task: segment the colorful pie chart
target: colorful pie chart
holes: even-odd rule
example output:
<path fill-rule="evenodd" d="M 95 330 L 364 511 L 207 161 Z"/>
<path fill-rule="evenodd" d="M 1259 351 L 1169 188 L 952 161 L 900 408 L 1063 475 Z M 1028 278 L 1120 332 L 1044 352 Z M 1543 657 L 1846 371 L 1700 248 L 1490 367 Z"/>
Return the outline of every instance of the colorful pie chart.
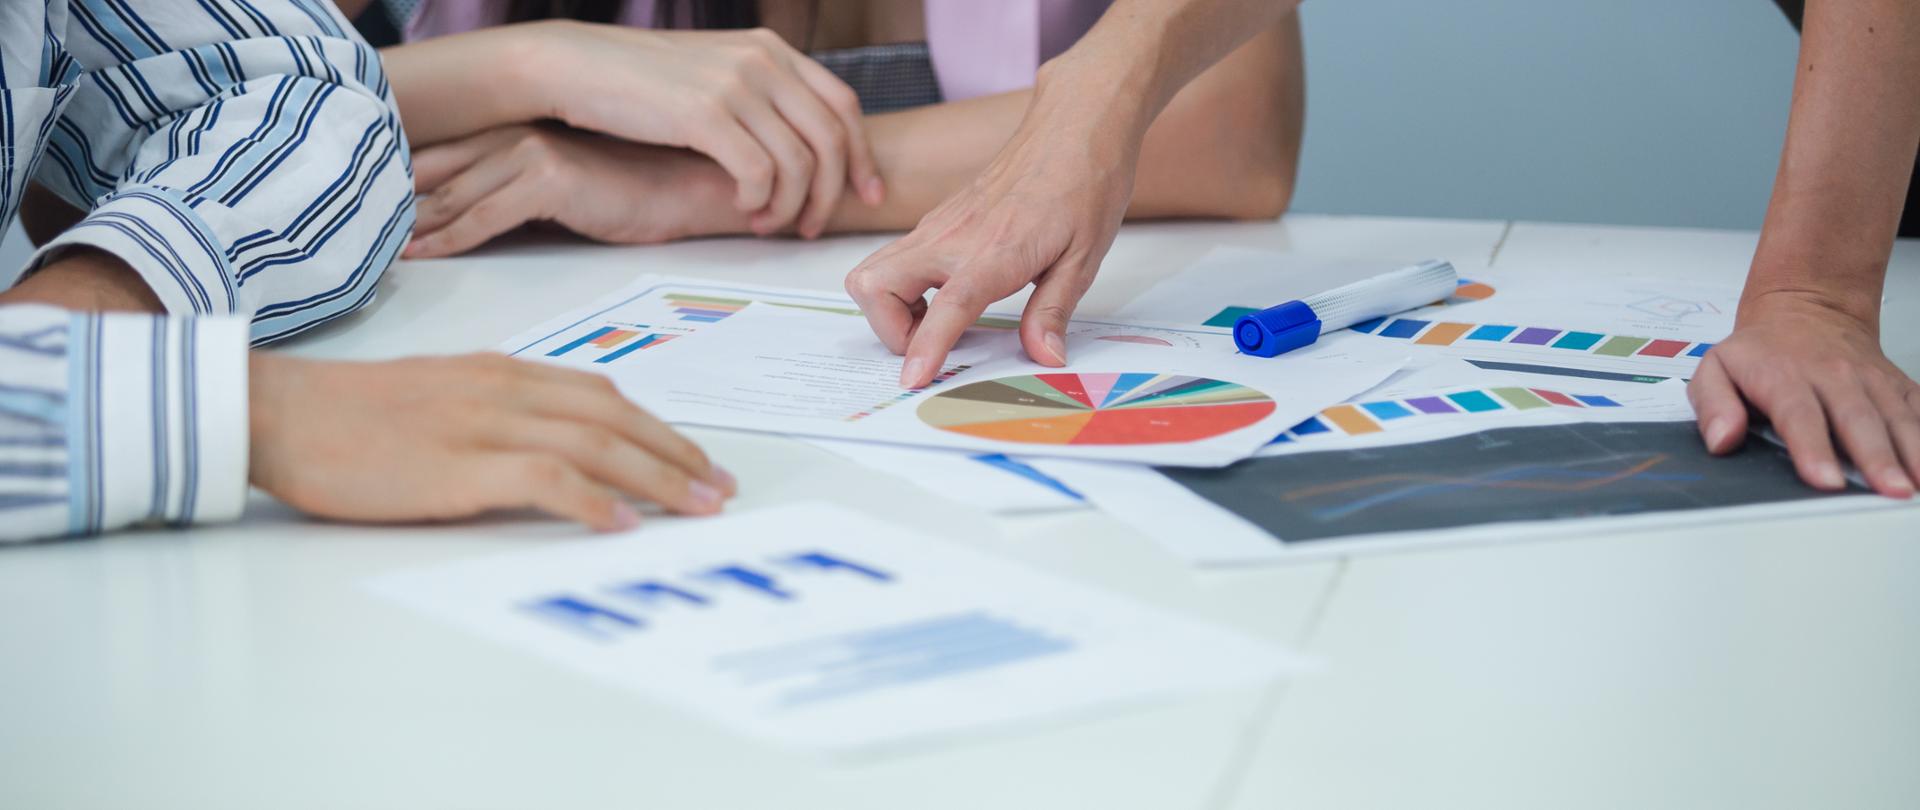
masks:
<path fill-rule="evenodd" d="M 1156 444 L 1204 440 L 1256 424 L 1276 410 L 1274 402 L 1265 394 L 1238 384 L 1196 376 L 1149 373 L 1052 373 L 1009 377 L 967 384 L 928 398 L 916 411 L 918 418 L 934 428 L 990 440 L 1034 444 L 1119 445 Z"/>

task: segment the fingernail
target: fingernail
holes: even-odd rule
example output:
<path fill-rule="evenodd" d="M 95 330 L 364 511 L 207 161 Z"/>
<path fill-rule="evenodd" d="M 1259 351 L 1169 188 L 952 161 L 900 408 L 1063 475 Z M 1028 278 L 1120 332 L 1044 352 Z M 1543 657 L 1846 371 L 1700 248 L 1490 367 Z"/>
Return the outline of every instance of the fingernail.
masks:
<path fill-rule="evenodd" d="M 1725 446 L 1729 438 L 1732 427 L 1729 421 L 1723 417 L 1709 421 L 1706 430 L 1708 449 L 1717 450 Z"/>
<path fill-rule="evenodd" d="M 1833 462 L 1822 462 L 1815 467 L 1816 484 L 1822 488 L 1829 489 L 1838 489 L 1844 487 L 1846 482 L 1844 474 L 1838 464 Z"/>
<path fill-rule="evenodd" d="M 703 481 L 693 480 L 688 486 L 689 499 L 695 509 L 704 512 L 713 512 L 719 510 L 724 499 L 722 492 L 714 486 Z"/>
<path fill-rule="evenodd" d="M 641 522 L 641 516 L 631 505 L 624 502 L 619 502 L 614 506 L 613 514 L 614 530 L 619 531 L 631 530 L 639 526 Z"/>
<path fill-rule="evenodd" d="M 923 358 L 908 359 L 903 366 L 900 382 L 901 386 L 907 388 L 919 388 L 931 363 Z"/>
<path fill-rule="evenodd" d="M 870 177 L 862 185 L 862 197 L 870 205 L 878 205 L 883 201 L 885 192 L 884 182 L 878 177 Z"/>
<path fill-rule="evenodd" d="M 1907 498 L 1913 494 L 1913 485 L 1911 481 L 1903 472 L 1896 468 L 1890 468 L 1881 476 L 1890 482 L 1890 495 L 1899 498 Z"/>
<path fill-rule="evenodd" d="M 1059 333 L 1048 332 L 1043 336 L 1043 341 L 1049 351 L 1053 354 L 1055 362 L 1064 365 L 1067 359 L 1063 337 Z"/>
<path fill-rule="evenodd" d="M 417 238 L 408 241 L 402 252 L 402 258 L 413 258 L 418 252 L 421 240 Z"/>
<path fill-rule="evenodd" d="M 738 485 L 737 478 L 726 469 L 715 464 L 711 468 L 711 479 L 723 492 L 734 493 L 738 491 Z"/>

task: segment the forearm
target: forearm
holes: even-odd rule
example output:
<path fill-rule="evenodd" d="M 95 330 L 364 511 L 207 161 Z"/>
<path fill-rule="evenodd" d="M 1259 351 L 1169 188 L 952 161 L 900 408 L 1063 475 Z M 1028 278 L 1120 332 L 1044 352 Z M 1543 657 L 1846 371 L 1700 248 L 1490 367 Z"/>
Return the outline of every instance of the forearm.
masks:
<path fill-rule="evenodd" d="M 1265 30 L 1297 8 L 1297 0 L 1118 0 L 1076 45 L 1041 68 L 1030 116 L 1051 126 L 1070 126 L 1101 138 L 1141 138 L 1157 115 L 1187 83 L 1255 33 Z"/>
<path fill-rule="evenodd" d="M 43 304 L 81 312 L 164 312 L 164 307 L 158 297 L 137 272 L 118 258 L 98 250 L 83 247 L 74 249 L 28 276 L 11 289 L 0 291 L 0 305 L 17 304 Z"/>
<path fill-rule="evenodd" d="M 1900 0 L 1817 0 L 1809 2 L 1786 141 L 1761 237 L 1742 301 L 1743 312 L 1772 295 L 1808 296 L 1876 329 L 1885 271 L 1920 138 L 1920 108 L 1911 96 L 1920 83 L 1920 5 Z"/>
<path fill-rule="evenodd" d="M 569 22 L 509 25 L 444 36 L 385 48 L 380 51 L 411 144 L 417 149 L 510 123 L 523 123 L 553 116 L 539 106 L 548 98 L 539 86 L 546 31 Z"/>
<path fill-rule="evenodd" d="M 1301 139 L 1304 93 L 1297 17 L 1290 15 L 1185 87 L 1149 129 L 1143 144 L 1138 177 L 1127 215 L 1129 219 L 1184 217 L 1271 218 L 1283 211 L 1291 197 Z M 868 126 L 884 176 L 888 178 L 889 196 L 880 206 L 867 206 L 853 198 L 842 203 L 828 226 L 830 231 L 906 230 L 947 197 L 961 189 L 986 166 L 1018 126 L 1032 94 L 1029 90 L 869 117 Z"/>

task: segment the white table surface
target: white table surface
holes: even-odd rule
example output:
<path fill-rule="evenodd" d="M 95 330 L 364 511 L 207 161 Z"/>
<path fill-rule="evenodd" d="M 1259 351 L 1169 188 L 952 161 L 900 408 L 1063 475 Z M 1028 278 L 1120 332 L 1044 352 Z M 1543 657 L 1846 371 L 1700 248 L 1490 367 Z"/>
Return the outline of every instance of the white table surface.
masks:
<path fill-rule="evenodd" d="M 803 499 L 833 499 L 902 523 L 938 512 L 928 531 L 1325 656 L 1326 670 L 1273 688 L 1241 690 L 855 762 L 825 761 L 757 744 L 684 713 L 449 629 L 369 595 L 359 584 L 373 573 L 579 535 L 567 526 L 524 519 L 414 530 L 314 524 L 259 496 L 240 525 L 7 549 L 0 557 L 0 808 L 111 807 L 1177 808 L 1360 807 L 1920 807 L 1920 508 L 1680 531 L 1636 531 L 1282 567 L 1195 573 L 1119 523 L 1091 510 L 999 520 L 792 439 L 691 430 L 743 483 L 735 511 Z M 842 273 L 885 240 L 882 236 L 804 242 L 731 240 L 621 249 L 552 242 L 493 247 L 479 256 L 394 267 L 375 306 L 287 348 L 310 357 L 368 358 L 478 350 L 649 271 L 837 290 Z M 1754 245 L 1753 234 L 1452 221 L 1291 216 L 1272 224 L 1160 224 L 1125 229 L 1082 311 L 1105 314 L 1218 243 L 1354 258 L 1448 257 L 1469 273 L 1627 273 L 1738 280 Z M 1887 346 L 1908 371 L 1920 373 L 1920 244 L 1902 244 L 1888 290 Z"/>

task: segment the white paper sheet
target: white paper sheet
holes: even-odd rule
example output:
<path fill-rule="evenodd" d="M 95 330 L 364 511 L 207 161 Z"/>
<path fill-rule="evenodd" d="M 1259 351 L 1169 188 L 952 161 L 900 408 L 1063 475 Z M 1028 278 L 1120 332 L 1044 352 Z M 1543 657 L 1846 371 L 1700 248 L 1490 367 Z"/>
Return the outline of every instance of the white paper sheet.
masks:
<path fill-rule="evenodd" d="M 857 463 L 917 485 L 940 496 L 995 514 L 1025 514 L 1083 508 L 1088 504 L 1079 494 L 1042 474 L 1022 460 L 1001 454 L 990 454 L 841 440 L 815 439 L 811 442 Z"/>
<path fill-rule="evenodd" d="M 853 301 L 838 292 L 726 282 L 650 274 L 641 276 L 624 288 L 532 327 L 500 345 L 502 353 L 600 372 L 616 372 L 671 351 L 671 341 L 723 322 L 752 303 L 837 315 L 857 321 L 861 316 Z M 1233 352 L 1231 336 L 1220 330 L 1188 326 L 1095 319 L 1076 319 L 1069 325 L 1069 335 L 1098 340 Z M 1006 329 L 1017 328 L 1019 313 L 989 313 L 980 320 L 982 326 Z"/>
<path fill-rule="evenodd" d="M 645 529 L 624 537 L 560 544 L 384 575 L 368 583 L 377 592 L 464 630 L 779 744 L 830 751 L 865 750 L 907 740 L 1031 722 L 1203 690 L 1262 682 L 1298 667 L 1302 660 L 1276 647 L 826 504 L 801 504 Z"/>
<path fill-rule="evenodd" d="M 1694 416 L 1682 381 L 1670 380 L 1655 384 L 1611 382 L 1486 371 L 1461 360 L 1441 358 L 1425 367 L 1404 369 L 1388 381 L 1297 425 L 1258 453 L 1269 456 L 1414 443 L 1505 427 L 1586 422 L 1631 422 L 1691 420 Z"/>
<path fill-rule="evenodd" d="M 1057 370 L 1027 361 L 1012 330 L 980 329 L 966 333 L 930 387 L 908 392 L 897 387 L 901 359 L 875 340 L 864 320 L 797 309 L 754 305 L 730 316 L 722 327 L 703 330 L 640 364 L 608 367 L 625 394 L 668 421 L 710 426 L 985 452 L 1133 461 L 1178 466 L 1222 466 L 1249 455 L 1298 421 L 1387 377 L 1404 359 L 1360 340 L 1358 353 L 1342 349 L 1339 341 L 1276 359 L 1081 336 L 1068 338 L 1069 368 Z"/>
<path fill-rule="evenodd" d="M 1570 378 L 1628 381 L 1690 376 L 1707 349 L 1730 332 L 1739 288 L 1635 276 L 1624 268 L 1622 274 L 1598 278 L 1570 279 L 1515 272 L 1464 279 L 1463 294 L 1442 305 L 1397 315 L 1356 329 L 1415 356 L 1466 358 L 1492 370 L 1523 371 Z M 1218 248 L 1185 270 L 1148 290 L 1120 312 L 1122 316 L 1190 325 L 1226 333 L 1238 309 L 1266 307 L 1326 289 L 1348 280 L 1390 270 L 1410 262 L 1359 262 L 1235 248 Z"/>

